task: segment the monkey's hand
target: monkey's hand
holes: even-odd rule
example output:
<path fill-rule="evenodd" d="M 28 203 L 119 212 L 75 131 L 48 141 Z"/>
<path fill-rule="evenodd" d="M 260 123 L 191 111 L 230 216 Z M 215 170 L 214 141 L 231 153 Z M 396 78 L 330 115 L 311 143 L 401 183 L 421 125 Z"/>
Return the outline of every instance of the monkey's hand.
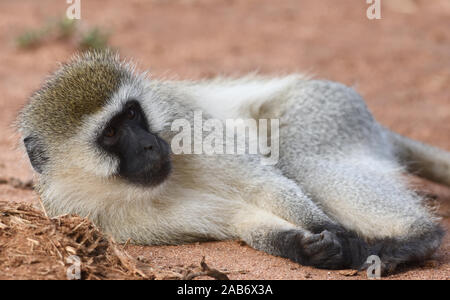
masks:
<path fill-rule="evenodd" d="M 337 235 L 329 231 L 325 230 L 317 234 L 310 234 L 300 230 L 290 230 L 278 233 L 276 245 L 278 246 L 282 255 L 302 265 L 311 266 L 327 269 L 337 269 L 342 268 L 345 263 L 344 249 Z"/>
<path fill-rule="evenodd" d="M 313 229 L 312 232 L 318 234 L 332 235 L 330 239 L 340 246 L 340 261 L 336 261 L 334 268 L 348 268 L 359 269 L 362 267 L 368 256 L 372 254 L 372 249 L 364 239 L 356 234 L 356 233 L 346 229 L 339 225 L 330 223 Z"/>

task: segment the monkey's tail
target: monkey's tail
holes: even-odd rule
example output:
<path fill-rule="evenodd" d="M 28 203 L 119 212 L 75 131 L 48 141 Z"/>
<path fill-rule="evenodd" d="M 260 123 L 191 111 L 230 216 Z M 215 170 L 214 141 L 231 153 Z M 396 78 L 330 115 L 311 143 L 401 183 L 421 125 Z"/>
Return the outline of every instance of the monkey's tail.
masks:
<path fill-rule="evenodd" d="M 450 152 L 445 151 L 437 148 L 405 137 L 393 132 L 389 131 L 389 137 L 401 162 L 406 164 L 409 172 L 428 179 L 445 185 L 450 186 Z"/>

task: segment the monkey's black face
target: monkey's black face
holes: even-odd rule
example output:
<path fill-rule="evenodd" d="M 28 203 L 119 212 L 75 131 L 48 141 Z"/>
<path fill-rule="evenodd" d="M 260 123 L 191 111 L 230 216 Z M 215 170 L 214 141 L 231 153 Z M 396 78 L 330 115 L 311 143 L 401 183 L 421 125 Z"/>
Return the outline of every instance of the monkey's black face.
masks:
<path fill-rule="evenodd" d="M 118 157 L 120 161 L 118 175 L 128 181 L 139 185 L 154 186 L 163 182 L 168 176 L 171 170 L 170 153 L 170 147 L 165 141 L 155 134 L 150 131 L 147 120 L 138 102 L 133 99 L 127 103 L 122 111 L 110 120 L 98 139 L 99 145 L 108 152 Z"/>

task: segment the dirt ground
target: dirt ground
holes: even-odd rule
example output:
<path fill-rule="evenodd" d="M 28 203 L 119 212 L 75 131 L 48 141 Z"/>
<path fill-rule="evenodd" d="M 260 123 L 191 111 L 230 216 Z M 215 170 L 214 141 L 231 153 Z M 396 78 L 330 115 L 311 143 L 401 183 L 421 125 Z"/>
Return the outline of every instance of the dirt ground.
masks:
<path fill-rule="evenodd" d="M 379 121 L 388 127 L 404 135 L 450 150 L 450 30 L 450 2 L 446 0 L 382 0 L 381 20 L 367 20 L 365 1 L 303 0 L 225 0 L 107 1 L 81 0 L 81 22 L 83 26 L 99 26 L 111 32 L 110 43 L 126 57 L 133 58 L 142 69 L 149 69 L 154 77 L 177 78 L 202 78 L 220 74 L 237 75 L 258 71 L 263 74 L 283 74 L 291 72 L 305 72 L 354 86 L 366 99 L 369 107 Z M 18 111 L 31 93 L 38 88 L 47 74 L 57 68 L 57 62 L 67 60 L 76 49 L 75 41 L 50 40 L 34 49 L 19 49 L 14 40 L 25 30 L 41 26 L 51 18 L 64 16 L 67 1 L 36 0 L 2 0 L 0 7 L 0 201 L 28 202 L 38 206 L 36 194 L 24 184 L 32 178 L 29 164 L 23 155 L 16 149 L 18 138 L 11 126 Z M 337 271 L 316 270 L 256 251 L 235 241 L 204 243 L 180 246 L 148 247 L 126 246 L 126 251 L 132 256 L 147 259 L 152 266 L 172 271 L 194 264 L 198 265 L 203 257 L 214 267 L 227 273 L 231 279 L 365 279 L 364 272 L 348 277 Z M 447 235 L 441 248 L 431 260 L 422 264 L 405 267 L 388 279 L 450 279 L 450 239 Z M 413 184 L 436 196 L 445 229 L 450 229 L 450 188 L 415 179 Z"/>

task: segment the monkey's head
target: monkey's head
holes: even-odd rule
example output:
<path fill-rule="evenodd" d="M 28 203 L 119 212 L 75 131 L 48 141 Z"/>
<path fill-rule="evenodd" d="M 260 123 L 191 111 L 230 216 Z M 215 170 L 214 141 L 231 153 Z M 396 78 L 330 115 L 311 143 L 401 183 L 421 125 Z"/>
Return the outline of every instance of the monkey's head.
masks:
<path fill-rule="evenodd" d="M 25 148 L 32 166 L 42 180 L 57 180 L 63 178 L 71 178 L 74 182 L 88 178 L 99 178 L 104 182 L 115 181 L 146 188 L 157 186 L 167 178 L 171 170 L 170 151 L 169 145 L 163 138 L 164 119 L 170 110 L 153 92 L 151 85 L 144 75 L 135 75 L 133 67 L 120 61 L 117 55 L 108 51 L 90 52 L 74 58 L 68 63 L 64 65 L 47 80 L 41 89 L 33 94 L 19 116 L 19 129 L 22 135 Z"/>

